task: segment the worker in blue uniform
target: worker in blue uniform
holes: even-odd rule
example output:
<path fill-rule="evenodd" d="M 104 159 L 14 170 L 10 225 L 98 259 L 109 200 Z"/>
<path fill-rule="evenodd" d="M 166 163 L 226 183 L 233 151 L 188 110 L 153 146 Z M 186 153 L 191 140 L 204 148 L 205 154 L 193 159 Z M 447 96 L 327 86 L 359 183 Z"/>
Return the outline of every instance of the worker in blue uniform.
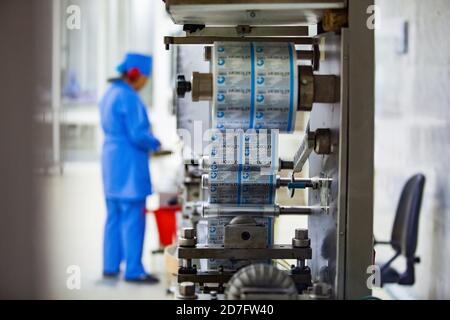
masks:
<path fill-rule="evenodd" d="M 159 280 L 145 272 L 141 259 L 143 248 L 145 225 L 145 198 L 152 193 L 149 165 L 149 154 L 160 149 L 160 142 L 153 135 L 145 106 L 137 92 L 144 87 L 151 73 L 152 61 L 150 56 L 129 53 L 116 69 L 122 76 L 111 80 L 111 84 L 100 103 L 101 126 L 104 132 L 104 141 L 102 155 L 102 170 L 104 190 L 106 200 L 107 214 L 104 237 L 104 257 L 103 276 L 108 277 L 116 277 L 120 274 L 120 262 L 125 261 L 125 270 L 124 277 L 126 281 L 144 283 L 155 283 Z"/>

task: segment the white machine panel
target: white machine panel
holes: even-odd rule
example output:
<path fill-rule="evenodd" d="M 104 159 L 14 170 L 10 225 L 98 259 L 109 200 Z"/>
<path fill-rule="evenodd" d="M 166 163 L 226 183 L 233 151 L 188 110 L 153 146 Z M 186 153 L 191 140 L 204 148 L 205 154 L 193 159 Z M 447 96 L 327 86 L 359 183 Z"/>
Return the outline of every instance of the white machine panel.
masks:
<path fill-rule="evenodd" d="M 337 9 L 346 7 L 346 1 L 342 0 L 317 0 L 313 1 L 303 0 L 287 0 L 277 1 L 255 0 L 166 0 L 166 8 L 173 20 L 177 24 L 189 24 L 224 25 L 284 25 L 304 23 L 305 24 L 316 24 L 321 20 L 323 9 Z"/>

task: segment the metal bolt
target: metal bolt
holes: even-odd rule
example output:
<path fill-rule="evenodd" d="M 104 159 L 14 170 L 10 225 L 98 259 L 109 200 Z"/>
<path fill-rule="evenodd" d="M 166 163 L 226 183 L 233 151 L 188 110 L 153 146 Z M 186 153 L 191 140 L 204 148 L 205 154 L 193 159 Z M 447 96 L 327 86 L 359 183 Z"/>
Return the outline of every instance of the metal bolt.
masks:
<path fill-rule="evenodd" d="M 293 247 L 300 248 L 305 248 L 310 246 L 310 239 L 298 239 L 294 238 L 293 237 L 292 242 Z"/>
<path fill-rule="evenodd" d="M 304 260 L 297 260 L 297 267 L 301 269 L 303 269 L 306 265 L 306 261 Z"/>
<path fill-rule="evenodd" d="M 196 235 L 195 229 L 193 228 L 183 228 L 183 238 L 188 239 L 194 239 Z"/>
<path fill-rule="evenodd" d="M 184 75 L 178 75 L 177 78 L 177 83 L 176 87 L 177 95 L 183 99 L 186 93 L 186 92 L 190 92 L 192 90 L 192 86 L 191 82 L 185 80 L 185 79 Z"/>
<path fill-rule="evenodd" d="M 295 239 L 305 240 L 308 239 L 308 229 L 304 229 L 300 228 L 295 230 Z"/>
<path fill-rule="evenodd" d="M 181 296 L 186 297 L 190 297 L 195 296 L 195 284 L 192 282 L 183 282 L 179 284 L 179 292 Z"/>

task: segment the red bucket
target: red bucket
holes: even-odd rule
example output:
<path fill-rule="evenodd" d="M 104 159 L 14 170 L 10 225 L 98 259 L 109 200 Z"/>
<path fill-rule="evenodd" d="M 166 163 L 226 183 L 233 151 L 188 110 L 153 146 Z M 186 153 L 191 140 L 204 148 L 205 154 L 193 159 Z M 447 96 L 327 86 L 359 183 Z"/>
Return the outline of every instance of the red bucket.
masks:
<path fill-rule="evenodd" d="M 179 205 L 174 205 L 176 206 L 171 206 L 161 207 L 153 212 L 154 213 L 158 230 L 159 236 L 160 246 L 165 247 L 171 245 L 176 237 L 176 213 L 182 209 Z"/>

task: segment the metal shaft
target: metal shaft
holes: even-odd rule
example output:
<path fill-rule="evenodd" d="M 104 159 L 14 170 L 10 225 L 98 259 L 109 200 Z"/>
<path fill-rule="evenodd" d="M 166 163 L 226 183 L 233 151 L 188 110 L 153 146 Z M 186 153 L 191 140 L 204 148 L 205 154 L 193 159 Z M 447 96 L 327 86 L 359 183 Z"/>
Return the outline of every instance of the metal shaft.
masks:
<path fill-rule="evenodd" d="M 280 214 L 287 215 L 285 214 L 298 215 L 310 215 L 313 213 L 313 209 L 312 207 L 298 206 L 280 206 L 279 209 L 279 214 L 282 215 Z"/>
<path fill-rule="evenodd" d="M 203 217 L 211 217 L 234 216 L 240 215 L 261 216 L 268 216 L 270 217 L 277 216 L 281 214 L 302 215 L 311 215 L 315 209 L 313 207 L 297 206 L 283 206 L 275 205 L 244 207 L 240 207 L 231 205 L 227 206 L 223 205 L 205 205 L 203 208 Z"/>

